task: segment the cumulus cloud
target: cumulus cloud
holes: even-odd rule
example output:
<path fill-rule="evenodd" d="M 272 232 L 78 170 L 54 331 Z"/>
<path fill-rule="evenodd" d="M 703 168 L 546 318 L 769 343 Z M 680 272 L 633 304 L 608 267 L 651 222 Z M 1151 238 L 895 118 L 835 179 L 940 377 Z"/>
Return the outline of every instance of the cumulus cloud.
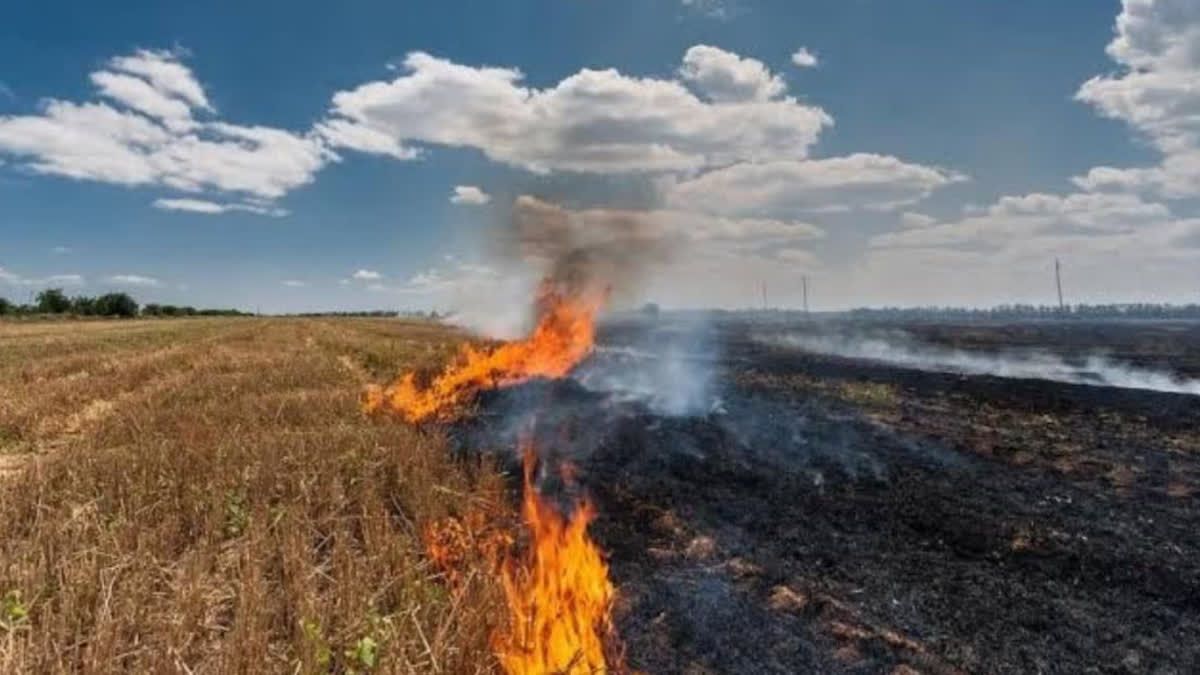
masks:
<path fill-rule="evenodd" d="M 793 53 L 791 57 L 792 62 L 797 66 L 803 68 L 814 68 L 819 65 L 819 61 L 817 55 L 806 48 L 802 46 Z"/>
<path fill-rule="evenodd" d="M 1116 21 L 1116 35 L 1105 50 L 1121 68 L 1118 73 L 1093 77 L 1084 83 L 1076 94 L 1076 99 L 1091 104 L 1104 116 L 1123 121 L 1166 156 L 1159 166 L 1138 168 L 1096 167 L 1074 181 L 1079 187 L 1089 190 L 1121 190 L 1157 193 L 1172 199 L 1200 196 L 1200 4 L 1190 0 L 1125 0 Z"/>
<path fill-rule="evenodd" d="M 37 114 L 0 116 L 0 154 L 15 158 L 19 164 L 32 172 L 130 186 L 160 186 L 191 193 L 211 191 L 267 202 L 311 181 L 316 171 L 337 157 L 315 137 L 264 126 L 244 126 L 213 119 L 215 112 L 199 82 L 175 52 L 143 50 L 113 59 L 89 77 L 102 100 L 79 103 L 57 99 L 44 100 Z M 272 209 L 260 205 L 247 211 L 275 215 Z"/>
<path fill-rule="evenodd" d="M 334 119 L 324 120 L 315 126 L 315 133 L 331 146 L 367 153 L 383 155 L 402 160 L 411 160 L 419 158 L 421 154 L 419 149 L 403 146 L 399 140 L 382 131 L 377 130 L 363 124 L 358 124 L 346 119 Z"/>
<path fill-rule="evenodd" d="M 476 186 L 468 186 L 460 185 L 455 187 L 454 191 L 450 198 L 450 202 L 456 204 L 481 205 L 491 202 L 491 196 Z"/>
<path fill-rule="evenodd" d="M 918 202 L 940 187 L 967 179 L 961 174 L 934 167 L 906 163 L 892 156 L 859 153 L 847 156 L 823 159 L 736 164 L 678 182 L 663 182 L 666 203 L 675 207 L 715 213 L 753 215 L 862 208 L 888 210 Z"/>
<path fill-rule="evenodd" d="M 329 145 L 370 152 L 388 138 L 388 148 L 407 148 L 412 142 L 477 149 L 495 161 L 537 172 L 563 170 L 598 173 L 687 171 L 739 161 L 804 158 L 821 130 L 833 121 L 823 110 L 783 95 L 782 83 L 766 72 L 756 85 L 745 79 L 756 63 L 729 55 L 737 65 L 737 76 L 729 72 L 730 58 L 724 71 L 709 58 L 692 61 L 699 79 L 681 80 L 631 77 L 612 69 L 584 69 L 543 90 L 522 85 L 523 73 L 513 68 L 467 66 L 416 51 L 405 58 L 402 73 L 393 80 L 371 82 L 334 95 L 331 115 L 318 129 Z M 713 95 L 716 72 L 723 72 L 753 98 L 715 102 L 701 99 L 686 86 L 689 82 L 706 95 Z M 375 139 L 372 144 L 346 141 L 360 136 Z"/>
<path fill-rule="evenodd" d="M 1107 52 L 1119 66 L 1118 72 L 1091 78 L 1078 89 L 1075 99 L 1093 106 L 1100 115 L 1122 121 L 1164 156 L 1158 165 L 1135 167 L 1098 166 L 1072 180 L 1084 192 L 1062 195 L 1039 193 L 1006 196 L 985 207 L 966 207 L 961 218 L 932 223 L 925 217 L 900 216 L 900 230 L 871 237 L 870 247 L 857 266 L 855 279 L 870 279 L 874 289 L 859 290 L 887 302 L 912 304 L 914 296 L 921 302 L 1033 302 L 1050 300 L 1053 258 L 1061 258 L 1067 271 L 1067 293 L 1077 301 L 1141 301 L 1149 288 L 1162 300 L 1187 301 L 1194 295 L 1195 270 L 1200 268 L 1200 218 L 1178 216 L 1159 199 L 1188 200 L 1200 195 L 1200 3 L 1187 0 L 1124 0 Z"/>
<path fill-rule="evenodd" d="M 360 268 L 353 273 L 352 278 L 358 280 L 370 280 L 372 281 L 381 279 L 383 277 L 379 272 Z"/>
<path fill-rule="evenodd" d="M 778 75 L 773 75 L 762 62 L 752 58 L 744 57 L 709 45 L 696 45 L 686 51 L 679 72 L 680 77 L 712 100 L 722 102 L 767 101 L 781 96 L 786 90 L 786 85 Z"/>
<path fill-rule="evenodd" d="M 161 198 L 156 200 L 151 204 L 157 209 L 208 214 L 217 214 L 231 212 L 245 212 L 276 217 L 282 217 L 288 215 L 288 211 L 272 205 L 268 202 L 258 203 L 241 202 L 227 203 L 190 198 Z"/>
<path fill-rule="evenodd" d="M 120 274 L 108 277 L 107 280 L 112 283 L 125 285 L 154 287 L 162 285 L 159 280 L 151 277 L 133 274 Z"/>

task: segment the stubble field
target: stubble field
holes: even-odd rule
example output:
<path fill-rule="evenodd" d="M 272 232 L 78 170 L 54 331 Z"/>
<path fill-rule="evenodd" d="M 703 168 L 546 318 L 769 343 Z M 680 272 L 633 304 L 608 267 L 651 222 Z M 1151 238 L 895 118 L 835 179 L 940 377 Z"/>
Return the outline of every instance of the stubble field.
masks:
<path fill-rule="evenodd" d="M 543 461 L 566 459 L 599 510 L 592 530 L 618 592 L 612 614 L 630 666 L 646 673 L 1186 673 L 1196 671 L 1200 640 L 1200 396 L 1018 377 L 920 370 L 853 356 L 822 354 L 761 337 L 771 327 L 739 320 L 708 326 L 699 347 L 671 356 L 674 333 L 696 331 L 667 319 L 601 326 L 597 349 L 570 378 L 529 382 L 481 394 L 461 423 L 422 427 L 362 415 L 358 399 L 365 383 L 390 381 L 399 371 L 438 369 L 464 336 L 434 324 L 395 320 L 240 319 L 0 324 L 0 672 L 329 673 L 479 673 L 499 670 L 489 636 L 508 615 L 495 576 L 481 559 L 455 560 L 453 580 L 430 561 L 426 526 L 483 512 L 513 527 L 520 482 L 514 433 L 529 431 Z M 899 326 L 923 342 L 989 355 L 1019 347 L 1054 348 L 1072 363 L 1101 346 L 1118 362 L 1196 374 L 1195 325 Z M 675 389 L 686 372 L 710 378 L 701 406 L 669 413 L 647 395 Z M 635 396 L 611 385 L 633 381 L 646 388 Z M 797 324 L 782 327 L 796 338 L 819 327 Z M 838 346 L 859 331 L 833 326 Z"/>
<path fill-rule="evenodd" d="M 494 668 L 487 640 L 498 595 L 485 575 L 478 575 L 451 595 L 425 559 L 420 530 L 430 520 L 471 507 L 506 509 L 501 478 L 485 460 L 454 461 L 440 436 L 360 415 L 357 397 L 364 381 L 386 379 L 407 366 L 440 361 L 460 338 L 441 326 L 392 320 L 201 319 L 156 321 L 1 323 L 0 333 L 0 673 L 112 672 L 483 672 Z"/>

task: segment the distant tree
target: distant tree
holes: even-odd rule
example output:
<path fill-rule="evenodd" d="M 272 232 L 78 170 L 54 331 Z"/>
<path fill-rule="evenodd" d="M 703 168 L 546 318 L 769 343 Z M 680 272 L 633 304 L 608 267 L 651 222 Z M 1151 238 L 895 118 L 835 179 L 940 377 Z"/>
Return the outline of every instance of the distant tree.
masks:
<path fill-rule="evenodd" d="M 39 312 L 46 313 L 64 313 L 70 310 L 72 304 L 61 288 L 48 288 L 38 293 L 36 297 L 36 303 Z"/>
<path fill-rule="evenodd" d="M 659 315 L 660 310 L 659 306 L 653 302 L 647 302 L 642 308 L 642 313 L 647 316 L 651 317 L 655 317 Z"/>
<path fill-rule="evenodd" d="M 15 309 L 12 303 L 6 298 L 0 297 L 0 315 L 3 315 L 13 313 Z"/>
<path fill-rule="evenodd" d="M 95 303 L 95 298 L 87 296 L 77 296 L 71 299 L 71 312 L 78 315 L 87 316 L 96 314 Z"/>
<path fill-rule="evenodd" d="M 107 316 L 131 317 L 137 315 L 139 306 L 132 297 L 125 293 L 110 293 L 95 298 L 96 314 Z"/>

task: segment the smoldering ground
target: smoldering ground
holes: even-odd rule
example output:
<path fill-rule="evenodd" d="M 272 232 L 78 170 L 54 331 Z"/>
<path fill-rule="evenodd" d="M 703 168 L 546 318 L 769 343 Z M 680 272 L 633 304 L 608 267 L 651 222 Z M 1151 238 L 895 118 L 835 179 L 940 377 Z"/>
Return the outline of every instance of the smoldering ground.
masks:
<path fill-rule="evenodd" d="M 1128 364 L 1101 353 L 1075 353 L 1068 356 L 1052 352 L 1049 348 L 1016 350 L 1008 349 L 987 352 L 948 348 L 922 342 L 903 330 L 893 329 L 864 328 L 834 324 L 816 324 L 801 330 L 778 329 L 758 332 L 756 338 L 766 344 L 818 354 L 873 361 L 919 370 L 1024 379 L 1035 379 L 1067 383 L 1200 395 L 1200 380 L 1182 377 L 1170 372 L 1149 369 Z"/>
<path fill-rule="evenodd" d="M 1182 495 L 1200 483 L 1199 455 L 1179 452 L 1180 445 L 1200 449 L 1193 397 L 1136 391 L 1151 404 L 1129 408 L 1133 391 L 1023 380 L 1021 397 L 1002 397 L 994 378 L 899 369 L 871 361 L 847 362 L 752 340 L 756 326 L 709 322 L 704 339 L 672 348 L 690 367 L 708 372 L 699 405 L 673 410 L 654 401 L 672 396 L 646 374 L 638 387 L 587 387 L 586 372 L 614 359 L 626 370 L 670 373 L 653 362 L 671 352 L 666 339 L 677 330 L 669 316 L 603 323 L 596 352 L 576 371 L 578 378 L 534 382 L 484 394 L 476 417 L 453 432 L 470 448 L 510 452 L 505 427 L 535 408 L 539 450 L 573 463 L 601 513 L 591 530 L 607 553 L 620 598 L 616 616 L 632 665 L 646 672 L 839 672 L 1032 673 L 1052 662 L 1070 673 L 1112 663 L 1136 663 L 1147 672 L 1186 672 L 1200 635 L 1200 541 L 1193 536 L 1197 515 Z M 873 396 L 880 385 L 899 398 Z"/>

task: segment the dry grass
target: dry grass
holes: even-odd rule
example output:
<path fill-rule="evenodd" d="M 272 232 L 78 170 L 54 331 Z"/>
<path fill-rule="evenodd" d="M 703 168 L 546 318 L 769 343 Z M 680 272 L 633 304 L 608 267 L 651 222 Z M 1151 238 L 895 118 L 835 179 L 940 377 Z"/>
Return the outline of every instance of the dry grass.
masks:
<path fill-rule="evenodd" d="M 0 475 L 0 672 L 61 673 L 437 672 L 472 673 L 495 670 L 486 638 L 502 609 L 487 574 L 474 575 L 460 592 L 450 593 L 428 564 L 419 535 L 425 522 L 480 506 L 505 511 L 504 480 L 487 462 L 450 459 L 444 440 L 391 422 L 364 419 L 357 410 L 360 383 L 439 358 L 450 350 L 457 337 L 437 326 L 391 320 L 335 320 L 206 319 L 179 321 L 0 324 Z"/>

